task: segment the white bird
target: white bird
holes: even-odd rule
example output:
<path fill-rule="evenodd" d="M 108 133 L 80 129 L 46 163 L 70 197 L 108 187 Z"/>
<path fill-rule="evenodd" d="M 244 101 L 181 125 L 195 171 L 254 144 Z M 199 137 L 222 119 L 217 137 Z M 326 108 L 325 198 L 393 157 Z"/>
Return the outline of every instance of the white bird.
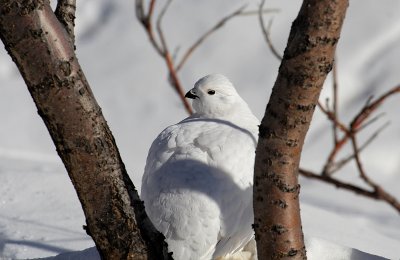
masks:
<path fill-rule="evenodd" d="M 239 96 L 231 82 L 224 75 L 212 74 L 200 79 L 186 95 L 187 98 L 193 99 L 192 104 L 195 113 L 177 124 L 167 127 L 154 141 L 149 152 L 143 177 L 141 194 L 144 201 L 147 214 L 157 229 L 165 235 L 168 246 L 175 260 L 224 259 L 256 259 L 254 232 L 252 228 L 253 218 L 252 196 L 254 163 L 259 121 L 252 113 L 245 101 Z"/>

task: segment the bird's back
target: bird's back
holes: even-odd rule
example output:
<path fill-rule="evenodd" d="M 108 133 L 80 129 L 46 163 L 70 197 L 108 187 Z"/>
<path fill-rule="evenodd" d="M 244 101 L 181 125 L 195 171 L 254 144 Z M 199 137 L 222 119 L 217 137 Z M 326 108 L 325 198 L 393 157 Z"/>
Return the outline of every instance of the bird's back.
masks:
<path fill-rule="evenodd" d="M 208 259 L 233 253 L 241 249 L 253 236 L 251 225 L 253 220 L 252 201 L 252 191 L 254 156 L 255 147 L 257 142 L 257 122 L 247 128 L 224 120 L 189 117 L 181 122 L 166 129 L 155 139 L 149 152 L 142 184 L 142 198 L 145 202 L 146 210 L 150 218 L 158 230 L 166 236 L 170 250 L 174 252 L 174 259 Z"/>

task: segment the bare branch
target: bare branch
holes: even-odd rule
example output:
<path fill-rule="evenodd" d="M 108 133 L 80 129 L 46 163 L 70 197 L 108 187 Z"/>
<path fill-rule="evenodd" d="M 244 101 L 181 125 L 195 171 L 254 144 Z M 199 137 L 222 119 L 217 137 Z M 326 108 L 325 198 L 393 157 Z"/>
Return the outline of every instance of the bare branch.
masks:
<path fill-rule="evenodd" d="M 282 60 L 283 57 L 282 56 L 277 50 L 273 44 L 271 39 L 270 36 L 270 32 L 272 24 L 272 20 L 270 20 L 267 29 L 265 26 L 263 16 L 263 10 L 265 2 L 265 0 L 262 0 L 262 1 L 259 8 L 259 20 L 264 37 L 269 48 L 273 54 L 278 60 Z"/>
<path fill-rule="evenodd" d="M 165 4 L 159 15 L 157 19 L 156 26 L 157 30 L 161 43 L 163 53 L 164 53 L 165 56 L 168 51 L 169 53 L 165 37 L 161 26 L 162 22 L 162 20 L 171 3 L 172 3 L 172 0 L 168 0 Z"/>
<path fill-rule="evenodd" d="M 363 129 L 374 122 L 382 116 L 382 113 L 366 122 L 365 122 L 380 105 L 389 97 L 400 92 L 400 86 L 396 86 L 374 100 L 370 97 L 360 111 L 356 115 L 348 127 L 339 121 L 337 110 L 337 90 L 338 86 L 336 77 L 338 76 L 334 74 L 334 88 L 333 93 L 334 97 L 332 112 L 327 105 L 326 109 L 319 101 L 318 105 L 321 110 L 333 124 L 332 131 L 339 128 L 345 135 L 339 140 L 334 133 L 334 146 L 329 155 L 320 175 L 303 169 L 299 170 L 300 174 L 306 177 L 320 180 L 365 196 L 386 202 L 400 212 L 400 204 L 395 198 L 376 183 L 367 175 L 360 159 L 360 154 L 378 135 L 383 129 L 387 127 L 389 123 L 386 123 L 372 134 L 370 138 L 360 147 L 359 147 L 355 136 Z M 370 191 L 334 178 L 330 176 L 337 171 L 354 158 L 360 178 L 369 186 L 374 190 Z M 338 153 L 350 139 L 354 153 L 351 155 L 335 163 L 335 158 Z"/>
<path fill-rule="evenodd" d="M 341 122 L 340 122 L 338 118 L 334 116 L 334 114 L 327 109 L 329 108 L 326 108 L 318 101 L 317 105 L 320 109 L 328 118 L 328 119 L 334 123 L 336 127 L 343 131 L 344 133 L 348 133 L 349 131 L 347 127 Z"/>
<path fill-rule="evenodd" d="M 331 175 L 339 170 L 349 162 L 353 159 L 355 158 L 354 152 L 353 154 L 335 163 L 332 163 L 331 167 L 328 170 L 327 168 L 328 173 L 326 174 Z M 358 151 L 358 153 L 361 153 L 364 149 L 368 147 L 368 145 L 372 143 L 372 141 L 376 139 L 381 132 L 391 123 L 389 122 L 387 122 L 377 130 L 369 137 L 365 143 L 361 145 Z"/>
<path fill-rule="evenodd" d="M 55 12 L 55 14 L 57 18 L 65 28 L 70 37 L 73 43 L 75 41 L 74 30 L 75 23 L 74 22 L 75 18 L 76 6 L 76 0 L 58 0 L 57 6 Z"/>
<path fill-rule="evenodd" d="M 375 193 L 378 198 L 386 201 L 400 212 L 400 204 L 393 196 L 388 193 L 379 185 L 372 180 L 366 173 L 361 161 L 358 151 L 358 146 L 357 141 L 355 136 L 353 135 L 351 138 L 353 150 L 354 150 L 355 160 L 361 179 L 363 179 L 365 183 L 366 183 L 373 188 Z"/>
<path fill-rule="evenodd" d="M 156 1 L 152 0 L 149 4 L 149 10 L 147 14 L 145 14 L 143 0 L 136 0 L 136 14 L 137 18 L 142 24 L 145 29 L 151 43 L 161 57 L 165 60 L 167 68 L 169 72 L 169 81 L 172 86 L 175 90 L 180 98 L 184 106 L 186 111 L 190 114 L 192 114 L 192 110 L 190 105 L 184 96 L 184 91 L 176 72 L 172 57 L 168 49 L 167 43 L 162 29 L 162 20 L 166 12 L 172 1 L 173 0 L 168 0 L 161 11 L 157 19 L 156 25 L 158 36 L 160 39 L 161 44 L 157 42 L 154 33 L 152 21 L 152 17 L 154 13 L 155 5 Z"/>
<path fill-rule="evenodd" d="M 296 20 L 292 24 L 291 30 L 275 84 L 259 128 L 259 138 L 257 146 L 254 170 L 253 204 L 254 208 L 254 228 L 257 245 L 257 252 L 259 259 L 306 259 L 298 201 L 300 189 L 298 182 L 298 167 L 305 137 L 324 81 L 333 64 L 336 43 L 331 45 L 311 44 L 309 39 L 315 39 L 323 35 L 329 39 L 339 39 L 341 27 L 348 4 L 347 0 L 336 1 L 320 0 L 304 0 Z M 304 119 L 303 123 L 298 123 L 300 118 Z M 322 63 L 325 69 L 320 70 Z M 331 12 L 326 12 L 328 7 Z M 305 109 L 304 104 L 309 104 Z M 303 80 L 293 80 L 299 78 Z"/>
<path fill-rule="evenodd" d="M 147 34 L 151 43 L 160 56 L 164 56 L 164 53 L 162 48 L 155 38 L 153 27 L 151 20 L 154 12 L 154 9 L 156 1 L 155 0 L 151 0 L 149 4 L 149 10 L 147 14 L 145 14 L 143 0 L 136 0 L 136 9 L 135 7 L 136 12 L 136 16 L 143 26 L 144 27 Z"/>
<path fill-rule="evenodd" d="M 70 38 L 51 8 L 49 1 L 33 1 L 32 10 L 26 11 L 26 0 L 7 0 L 0 3 L 0 38 L 22 75 L 39 113 L 45 124 L 74 186 L 86 217 L 86 230 L 92 237 L 102 259 L 170 259 L 163 235 L 156 230 L 147 216 L 142 202 L 126 170 L 112 134 L 79 64 Z M 32 34 L 39 31 L 44 33 Z"/>
<path fill-rule="evenodd" d="M 385 201 L 392 206 L 400 213 L 400 203 L 392 196 L 386 192 L 380 187 L 378 186 L 375 190 L 371 191 L 352 184 L 350 184 L 326 175 L 320 175 L 304 169 L 299 168 L 299 174 L 307 178 L 315 179 L 331 184 L 335 185 L 337 188 L 341 188 L 346 190 L 351 191 L 359 195 L 362 195 L 373 199 Z"/>
<path fill-rule="evenodd" d="M 360 126 L 357 130 L 359 132 L 366 128 L 370 125 L 377 121 L 378 119 L 382 118 L 385 114 L 386 113 L 381 113 L 379 114 L 366 122 Z"/>
<path fill-rule="evenodd" d="M 358 145 L 355 134 L 351 136 L 351 141 L 354 154 L 355 161 L 361 178 L 369 185 L 374 188 L 375 191 L 377 186 L 366 174 L 363 166 L 360 159 Z"/>
<path fill-rule="evenodd" d="M 342 188 L 360 195 L 366 196 L 370 198 L 377 199 L 375 193 L 372 191 L 367 190 L 363 188 L 356 186 L 352 184 L 343 182 L 344 181 L 339 180 L 327 175 L 323 175 L 317 174 L 308 170 L 307 170 L 300 168 L 298 173 L 307 178 L 315 179 L 328 183 L 335 185 L 338 188 Z"/>
<path fill-rule="evenodd" d="M 397 93 L 400 93 L 400 85 L 398 85 L 393 88 L 384 94 L 382 95 L 374 101 L 373 102 L 369 102 L 364 106 L 351 123 L 351 128 L 353 129 L 357 129 L 364 122 L 366 118 L 368 118 L 370 114 L 376 110 L 387 98 Z"/>
<path fill-rule="evenodd" d="M 170 81 L 173 87 L 174 87 L 183 103 L 186 111 L 190 114 L 191 114 L 193 113 L 192 109 L 187 100 L 185 97 L 185 92 L 184 94 L 183 88 L 177 75 L 177 73 L 174 67 L 173 62 L 173 61 L 169 52 L 167 50 L 165 57 L 166 62 L 170 73 Z"/>
<path fill-rule="evenodd" d="M 375 121 L 379 116 L 370 120 L 367 123 L 363 124 L 365 120 L 367 120 L 372 113 L 374 111 L 389 97 L 395 94 L 400 92 L 400 86 L 396 86 L 391 89 L 372 102 L 372 98 L 369 98 L 364 106 L 354 118 L 348 127 L 339 121 L 338 117 L 334 115 L 334 113 L 323 107 L 319 101 L 318 106 L 321 110 L 328 118 L 331 122 L 335 124 L 337 128 L 341 130 L 345 135 L 340 139 L 336 141 L 333 149 L 332 149 L 324 166 L 322 172 L 323 176 L 324 175 L 335 172 L 330 169 L 334 166 L 334 160 L 339 151 L 343 148 L 350 138 L 371 123 Z"/>
<path fill-rule="evenodd" d="M 224 17 L 211 28 L 207 31 L 197 40 L 196 40 L 192 46 L 188 48 L 188 49 L 183 56 L 176 68 L 176 72 L 180 70 L 191 55 L 206 39 L 220 28 L 227 22 L 231 19 L 239 15 L 243 14 L 244 10 L 247 6 L 248 5 L 244 5 L 232 13 Z"/>

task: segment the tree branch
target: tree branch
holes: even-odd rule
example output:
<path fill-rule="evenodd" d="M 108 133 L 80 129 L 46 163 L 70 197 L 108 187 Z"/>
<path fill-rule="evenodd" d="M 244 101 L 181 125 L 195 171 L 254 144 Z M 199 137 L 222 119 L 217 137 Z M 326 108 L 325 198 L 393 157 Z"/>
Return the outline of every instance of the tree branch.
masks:
<path fill-rule="evenodd" d="M 259 139 L 256 151 L 253 203 L 255 216 L 254 227 L 257 245 L 258 259 L 306 259 L 306 253 L 301 226 L 299 203 L 298 197 L 300 190 L 298 182 L 298 173 L 300 157 L 306 134 L 326 76 L 332 68 L 335 50 L 348 4 L 347 0 L 332 1 L 328 0 L 304 0 L 298 15 L 293 23 L 278 75 L 262 121 L 259 130 Z"/>
<path fill-rule="evenodd" d="M 161 57 L 165 60 L 166 64 L 169 74 L 169 79 L 170 85 L 174 88 L 180 99 L 186 111 L 190 114 L 192 114 L 192 109 L 188 101 L 184 96 L 185 94 L 181 83 L 178 76 L 169 50 L 167 44 L 162 28 L 162 20 L 172 0 L 168 0 L 165 4 L 158 17 L 156 23 L 156 27 L 158 35 L 160 39 L 160 44 L 158 44 L 155 38 L 154 32 L 153 25 L 151 20 L 153 15 L 156 1 L 152 0 L 149 5 L 149 11 L 146 16 L 144 9 L 143 0 L 136 0 L 136 15 L 139 21 L 142 23 L 151 43 Z"/>
<path fill-rule="evenodd" d="M 351 128 L 355 130 L 359 128 L 364 121 L 368 118 L 370 114 L 376 110 L 387 98 L 395 94 L 400 93 L 400 85 L 394 87 L 376 99 L 372 102 L 368 102 L 361 110 L 353 120 L 350 125 L 351 125 Z"/>
<path fill-rule="evenodd" d="M 334 178 L 329 175 L 317 174 L 307 170 L 303 169 L 299 169 L 299 173 L 303 176 L 309 178 L 315 179 L 331 184 L 335 185 L 336 187 L 348 190 L 360 195 L 365 196 L 377 200 L 385 201 L 400 213 L 400 202 L 393 196 L 387 192 L 379 185 L 369 178 L 364 169 L 360 159 L 360 152 L 363 148 L 359 148 L 356 139 L 354 135 L 351 135 L 352 146 L 353 150 L 353 156 L 355 160 L 359 174 L 362 180 L 369 186 L 374 190 L 371 191 L 352 184 L 343 182 L 343 181 Z"/>
<path fill-rule="evenodd" d="M 355 157 L 354 153 L 345 158 L 336 162 L 331 162 L 331 164 L 329 168 L 329 171 L 322 175 L 331 175 L 338 171 L 339 170 L 349 162 L 353 159 L 355 158 Z M 359 149 L 357 152 L 360 153 L 370 144 L 372 143 L 372 141 L 378 137 L 379 133 L 383 131 L 389 124 L 389 122 L 387 122 L 372 134 Z"/>
<path fill-rule="evenodd" d="M 331 112 L 326 109 L 318 102 L 318 105 L 321 110 L 334 125 L 344 133 L 343 137 L 335 142 L 334 146 L 329 155 L 322 171 L 322 175 L 331 174 L 331 168 L 335 165 L 334 161 L 336 156 L 339 152 L 344 146 L 351 138 L 351 136 L 356 134 L 359 132 L 372 122 L 374 122 L 379 116 L 372 119 L 368 122 L 364 123 L 372 114 L 386 99 L 395 94 L 400 93 L 400 86 L 396 86 L 391 89 L 373 101 L 371 97 L 356 115 L 348 127 L 339 121 L 336 111 L 336 116 Z"/>
<path fill-rule="evenodd" d="M 337 133 L 334 133 L 334 146 L 331 151 L 324 166 L 320 175 L 301 169 L 298 171 L 305 177 L 317 179 L 321 181 L 335 185 L 336 187 L 343 188 L 368 197 L 386 202 L 400 212 L 400 205 L 399 201 L 371 179 L 366 173 L 361 162 L 360 157 L 361 151 L 367 147 L 389 123 L 385 124 L 373 133 L 360 148 L 356 140 L 356 135 L 362 130 L 380 118 L 382 114 L 376 116 L 369 120 L 369 118 L 388 97 L 400 92 L 400 86 L 396 86 L 374 100 L 371 96 L 366 103 L 356 115 L 348 126 L 340 122 L 337 113 L 337 79 L 334 79 L 334 88 L 333 93 L 334 97 L 333 106 L 333 111 L 323 107 L 319 102 L 318 105 L 321 110 L 333 124 L 333 133 L 337 129 L 341 130 L 344 134 L 340 140 L 337 139 Z M 353 159 L 355 160 L 360 178 L 369 186 L 374 190 L 369 191 L 352 184 L 345 183 L 337 179 L 332 178 L 331 175 L 336 172 Z M 353 152 L 350 156 L 335 162 L 335 157 L 349 140 L 351 141 Z M 334 74 L 334 78 L 338 77 Z"/>
<path fill-rule="evenodd" d="M 144 4 L 143 0 L 136 0 L 135 2 L 136 6 L 135 11 L 136 9 L 136 16 L 137 18 L 141 23 L 145 29 L 146 32 L 152 45 L 158 53 L 159 55 L 164 56 L 164 52 L 162 48 L 157 42 L 155 37 L 153 28 L 151 20 L 153 16 L 156 1 L 155 0 L 151 0 L 149 4 L 149 10 L 147 14 L 145 14 L 144 5 Z"/>
<path fill-rule="evenodd" d="M 58 0 L 57 6 L 55 12 L 56 17 L 57 17 L 61 24 L 63 24 L 73 43 L 75 40 L 74 30 L 75 22 L 74 24 L 75 18 L 76 4 L 76 0 Z"/>
<path fill-rule="evenodd" d="M 390 205 L 400 213 L 400 203 L 391 195 L 385 191 L 379 186 L 377 186 L 371 191 L 349 183 L 346 183 L 342 181 L 326 175 L 320 175 L 304 169 L 299 169 L 299 173 L 303 176 L 307 178 L 316 179 L 321 181 L 327 183 L 334 185 L 338 188 L 341 188 L 372 199 L 384 201 Z"/>
<path fill-rule="evenodd" d="M 345 190 L 351 191 L 357 194 L 365 196 L 370 198 L 377 199 L 378 199 L 375 192 L 374 191 L 370 191 L 352 184 L 343 182 L 343 181 L 336 179 L 328 175 L 323 175 L 317 174 L 311 171 L 310 171 L 300 168 L 299 173 L 303 176 L 307 178 L 315 179 L 324 182 L 335 185 L 338 188 L 347 189 Z"/>
<path fill-rule="evenodd" d="M 56 147 L 58 153 L 64 164 L 82 205 L 86 218 L 88 235 L 91 235 L 102 258 L 107 259 L 170 259 L 163 235 L 156 230 L 146 215 L 143 204 L 125 169 L 113 136 L 104 118 L 74 53 L 74 47 L 70 37 L 52 11 L 48 1 L 32 0 L 28 6 L 24 0 L 6 0 L 0 6 L 0 37 L 24 79 L 30 93 Z"/>
<path fill-rule="evenodd" d="M 262 1 L 259 8 L 259 13 L 258 11 L 260 25 L 264 36 L 264 38 L 268 46 L 272 53 L 277 59 L 281 61 L 283 57 L 281 55 L 277 50 L 272 42 L 272 41 L 270 37 L 270 32 L 272 24 L 272 20 L 270 20 L 267 29 L 265 26 L 263 15 L 263 10 L 265 2 L 265 0 L 262 0 Z"/>

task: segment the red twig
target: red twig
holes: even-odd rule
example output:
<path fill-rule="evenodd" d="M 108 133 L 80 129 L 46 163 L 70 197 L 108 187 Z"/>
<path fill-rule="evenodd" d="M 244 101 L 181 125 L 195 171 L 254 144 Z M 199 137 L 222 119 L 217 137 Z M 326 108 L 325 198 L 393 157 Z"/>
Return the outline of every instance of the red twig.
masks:
<path fill-rule="evenodd" d="M 157 42 L 152 23 L 152 17 L 154 13 L 156 0 L 152 0 L 150 1 L 147 14 L 145 13 L 143 0 L 136 0 L 136 14 L 137 18 L 141 23 L 145 29 L 151 43 L 159 54 L 165 60 L 167 68 L 169 72 L 169 81 L 179 96 L 186 110 L 190 114 L 192 114 L 192 109 L 184 95 L 183 88 L 178 76 L 178 71 L 180 70 L 191 55 L 208 37 L 224 25 L 231 19 L 243 13 L 246 6 L 241 7 L 232 13 L 224 17 L 211 28 L 190 46 L 184 54 L 177 66 L 176 66 L 168 47 L 166 38 L 162 29 L 162 20 L 166 12 L 172 1 L 173 0 L 168 0 L 165 4 L 157 18 L 156 25 L 157 35 L 159 39 L 159 42 Z"/>
<path fill-rule="evenodd" d="M 334 164 L 333 162 L 331 166 L 329 169 L 329 175 L 330 175 L 338 171 L 339 170 L 349 162 L 353 159 L 355 158 L 355 156 L 353 152 L 351 155 L 341 160 L 337 161 Z M 387 122 L 372 134 L 362 146 L 360 146 L 357 152 L 360 153 L 370 144 L 372 143 L 372 142 L 379 134 L 381 132 L 389 125 L 389 122 Z"/>
<path fill-rule="evenodd" d="M 350 139 L 352 135 L 356 134 L 371 122 L 364 123 L 375 110 L 389 97 L 397 93 L 400 93 L 400 86 L 396 86 L 391 89 L 372 102 L 367 102 L 365 106 L 360 110 L 351 122 L 349 128 L 339 121 L 338 117 L 333 114 L 335 113 L 327 110 L 318 101 L 318 106 L 321 110 L 328 118 L 331 122 L 335 124 L 337 128 L 341 130 L 344 134 L 343 137 L 335 142 L 334 147 L 331 151 L 329 155 L 326 163 L 322 171 L 323 174 L 329 174 L 335 158 L 338 153 Z"/>
<path fill-rule="evenodd" d="M 334 178 L 330 176 L 317 174 L 307 170 L 303 169 L 299 169 L 299 173 L 303 176 L 308 178 L 315 179 L 334 185 L 338 188 L 341 188 L 346 190 L 351 191 L 357 194 L 371 198 L 377 200 L 381 200 L 386 202 L 394 208 L 400 213 L 400 203 L 392 196 L 383 190 L 380 186 L 376 186 L 373 191 L 368 190 L 364 188 L 348 183 L 342 181 Z"/>
<path fill-rule="evenodd" d="M 335 185 L 338 188 L 342 188 L 356 193 L 357 194 L 369 197 L 375 199 L 377 199 L 375 193 L 372 191 L 367 190 L 363 188 L 356 186 L 352 184 L 343 182 L 344 181 L 339 180 L 327 175 L 323 175 L 317 174 L 311 171 L 300 168 L 299 173 L 303 176 L 308 178 L 315 179 Z"/>
<path fill-rule="evenodd" d="M 332 111 L 318 103 L 318 105 L 321 110 L 333 124 L 333 130 L 336 129 L 342 130 L 344 136 L 338 140 L 335 133 L 334 146 L 329 155 L 321 174 L 317 174 L 303 169 L 298 170 L 300 174 L 306 177 L 315 179 L 335 185 L 336 187 L 346 189 L 365 196 L 386 202 L 400 212 L 400 204 L 395 197 L 387 192 L 367 175 L 360 158 L 360 152 L 375 139 L 378 134 L 388 125 L 386 124 L 380 128 L 359 148 L 356 138 L 357 134 L 368 125 L 375 121 L 380 117 L 379 115 L 367 121 L 374 111 L 389 97 L 397 93 L 400 93 L 400 86 L 396 86 L 374 100 L 370 99 L 356 115 L 349 125 L 348 127 L 339 120 L 337 112 L 337 96 L 334 98 Z M 370 191 L 355 185 L 344 182 L 332 177 L 331 175 L 353 159 L 355 161 L 360 178 L 369 186 L 374 190 Z M 350 139 L 354 153 L 341 161 L 335 162 L 335 158 L 338 153 Z M 337 85 L 334 84 L 334 96 L 337 95 Z"/>
<path fill-rule="evenodd" d="M 142 24 L 145 30 L 148 35 L 150 41 L 153 46 L 159 54 L 165 60 L 166 64 L 169 74 L 170 83 L 177 93 L 183 104 L 186 111 L 190 114 L 192 114 L 192 109 L 189 103 L 185 97 L 184 91 L 182 85 L 179 80 L 173 61 L 171 57 L 163 31 L 161 26 L 163 18 L 172 0 L 168 0 L 161 11 L 157 19 L 156 26 L 157 31 L 160 42 L 159 44 L 155 37 L 152 21 L 156 1 L 152 0 L 149 4 L 149 10 L 147 14 L 145 14 L 143 0 L 136 0 L 136 15 L 138 19 Z"/>
<path fill-rule="evenodd" d="M 387 92 L 385 93 L 374 101 L 365 105 L 357 115 L 351 123 L 351 128 L 354 129 L 358 129 L 364 121 L 368 118 L 370 114 L 376 110 L 386 99 L 394 94 L 399 93 L 400 93 L 400 85 L 393 88 Z"/>

